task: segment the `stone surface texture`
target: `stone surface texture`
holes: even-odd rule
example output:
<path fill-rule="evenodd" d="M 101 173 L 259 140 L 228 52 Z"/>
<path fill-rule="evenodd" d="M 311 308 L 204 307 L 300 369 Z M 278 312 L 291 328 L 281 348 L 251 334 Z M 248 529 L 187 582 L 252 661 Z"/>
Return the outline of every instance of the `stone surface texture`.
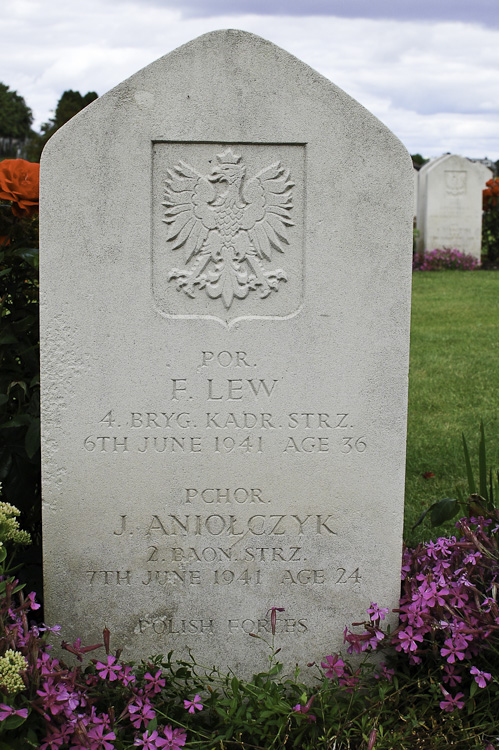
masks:
<path fill-rule="evenodd" d="M 418 175 L 417 226 L 419 233 L 416 245 L 418 252 L 429 251 L 438 248 L 454 248 L 471 255 L 480 260 L 481 247 L 482 194 L 486 181 L 492 177 L 492 171 L 482 164 L 474 163 L 458 155 L 446 154 L 429 162 L 423 166 Z"/>
<path fill-rule="evenodd" d="M 127 659 L 191 648 L 201 663 L 232 667 L 247 673 L 265 666 L 268 647 L 249 632 L 270 638 L 270 609 L 278 606 L 276 641 L 287 668 L 321 658 L 341 647 L 344 626 L 363 619 L 371 600 L 389 608 L 398 605 L 404 488 L 413 198 L 413 173 L 410 157 L 395 136 L 362 106 L 302 62 L 267 41 L 239 30 L 211 32 L 166 55 L 101 97 L 56 133 L 44 150 L 41 183 L 42 400 L 45 590 L 47 621 L 61 623 L 65 639 L 96 642 L 106 624 Z"/>

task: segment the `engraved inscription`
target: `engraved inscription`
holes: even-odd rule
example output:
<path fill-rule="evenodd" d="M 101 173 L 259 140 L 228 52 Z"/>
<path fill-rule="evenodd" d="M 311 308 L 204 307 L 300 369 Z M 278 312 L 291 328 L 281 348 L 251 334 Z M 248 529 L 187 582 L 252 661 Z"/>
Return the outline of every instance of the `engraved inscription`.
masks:
<path fill-rule="evenodd" d="M 183 249 L 185 267 L 170 269 L 168 281 L 174 281 L 177 289 L 193 299 L 200 289 L 211 299 L 221 299 L 227 311 L 235 299 L 244 299 L 253 291 L 262 299 L 279 290 L 279 282 L 287 281 L 286 272 L 281 268 L 267 270 L 265 264 L 271 262 L 274 249 L 283 254 L 288 243 L 287 229 L 295 223 L 291 220 L 293 183 L 287 170 L 278 162 L 269 165 L 250 178 L 246 178 L 246 166 L 242 156 L 230 148 L 216 155 L 217 163 L 209 175 L 203 175 L 183 160 L 168 171 L 164 200 L 165 211 L 163 221 L 168 225 L 167 244 L 172 251 Z"/>

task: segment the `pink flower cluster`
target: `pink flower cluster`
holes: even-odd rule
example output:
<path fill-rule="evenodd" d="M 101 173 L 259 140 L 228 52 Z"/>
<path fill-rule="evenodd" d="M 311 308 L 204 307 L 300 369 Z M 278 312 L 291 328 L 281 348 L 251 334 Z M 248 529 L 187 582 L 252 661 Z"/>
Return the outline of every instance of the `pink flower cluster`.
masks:
<path fill-rule="evenodd" d="M 473 256 L 462 252 L 456 249 L 444 248 L 442 249 L 437 249 L 427 252 L 414 255 L 413 260 L 413 271 L 433 271 L 450 269 L 457 270 L 474 270 L 478 267 L 479 261 Z"/>
<path fill-rule="evenodd" d="M 441 668 L 443 700 L 440 704 L 441 709 L 450 712 L 463 706 L 463 692 L 452 696 L 447 688 L 470 684 L 473 679 L 482 690 L 492 681 L 492 675 L 480 666 L 487 666 L 487 653 L 497 649 L 499 630 L 499 608 L 497 600 L 499 585 L 499 548 L 498 544 L 499 514 L 496 510 L 489 518 L 461 519 L 456 525 L 461 537 L 441 538 L 404 552 L 402 574 L 403 587 L 399 610 L 399 626 L 389 635 L 381 629 L 381 621 L 387 612 L 373 603 L 367 611 L 370 617 L 369 622 L 362 623 L 365 631 L 358 633 L 345 629 L 344 638 L 350 654 L 381 648 L 393 648 L 412 665 L 432 664 Z M 339 657 L 328 657 L 322 664 L 326 676 L 343 678 L 343 666 L 338 671 Z"/>
<path fill-rule="evenodd" d="M 39 717 L 37 722 L 42 732 L 39 750 L 58 750 L 63 747 L 72 750 L 113 750 L 116 741 L 127 742 L 143 749 L 162 748 L 166 750 L 178 750 L 185 745 L 187 735 L 183 728 L 174 728 L 170 725 L 157 725 L 158 708 L 167 700 L 166 681 L 161 669 L 133 669 L 119 660 L 119 654 L 114 655 L 109 652 L 109 631 L 104 630 L 104 642 L 107 652 L 104 660 L 92 659 L 93 667 L 69 667 L 51 654 L 51 647 L 43 638 L 42 633 L 59 629 L 28 624 L 27 613 L 39 607 L 32 593 L 15 605 L 13 596 L 17 581 L 6 581 L 6 598 L 0 598 L 0 655 L 9 649 L 20 653 L 29 665 L 24 674 L 24 679 L 31 692 L 29 699 L 24 691 L 11 696 L 0 689 L 4 703 L 0 701 L 0 720 L 7 729 L 15 716 L 16 728 L 29 718 Z M 103 644 L 84 646 L 79 638 L 72 644 L 62 642 L 62 647 L 81 661 L 88 652 L 101 648 Z M 183 709 L 186 714 L 204 710 L 201 696 L 197 693 L 193 699 L 185 699 Z M 107 701 L 108 686 L 112 690 Z M 154 720 L 153 728 L 148 725 Z"/>

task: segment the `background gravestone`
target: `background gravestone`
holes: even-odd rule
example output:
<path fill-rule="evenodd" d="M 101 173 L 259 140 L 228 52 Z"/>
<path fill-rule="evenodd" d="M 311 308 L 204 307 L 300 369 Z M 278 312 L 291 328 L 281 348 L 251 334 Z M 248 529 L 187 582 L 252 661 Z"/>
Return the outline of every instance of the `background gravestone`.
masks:
<path fill-rule="evenodd" d="M 481 249 L 482 195 L 486 181 L 492 177 L 492 172 L 482 164 L 476 164 L 461 156 L 447 154 L 431 161 L 422 167 L 419 173 L 417 227 L 419 234 L 417 245 L 418 252 L 429 251 L 438 248 L 453 248 L 472 255 L 480 261 Z"/>
<path fill-rule="evenodd" d="M 413 195 L 412 164 L 402 144 L 366 110 L 306 65 L 265 40 L 240 31 L 218 31 L 199 38 L 145 68 L 88 107 L 51 139 L 42 158 L 41 235 L 45 596 L 48 622 L 61 622 L 66 641 L 81 636 L 92 643 L 106 624 L 128 659 L 188 647 L 204 662 L 249 671 L 263 667 L 267 646 L 247 634 L 270 635 L 270 609 L 277 606 L 277 637 L 285 664 L 308 662 L 341 647 L 344 625 L 363 618 L 371 601 L 395 607 L 399 597 L 405 449 Z"/>

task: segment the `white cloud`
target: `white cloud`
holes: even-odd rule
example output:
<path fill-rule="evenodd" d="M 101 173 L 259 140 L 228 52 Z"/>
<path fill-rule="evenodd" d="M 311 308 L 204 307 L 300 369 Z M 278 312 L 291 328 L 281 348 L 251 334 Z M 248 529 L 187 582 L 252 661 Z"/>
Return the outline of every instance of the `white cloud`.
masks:
<path fill-rule="evenodd" d="M 428 156 L 452 150 L 466 155 L 499 158 L 499 88 L 497 84 L 497 70 L 499 66 L 499 30 L 461 23 L 404 22 L 313 16 L 253 15 L 182 19 L 180 12 L 154 3 L 120 0 L 87 0 L 85 4 L 35 0 L 18 0 L 11 8 L 10 16 L 2 22 L 2 44 L 0 51 L 1 80 L 22 95 L 35 112 L 37 126 L 49 117 L 63 91 L 72 87 L 84 93 L 92 89 L 101 94 L 155 59 L 201 34 L 217 28 L 241 28 L 263 36 L 304 60 L 363 104 L 388 125 L 412 152 L 417 151 Z"/>

